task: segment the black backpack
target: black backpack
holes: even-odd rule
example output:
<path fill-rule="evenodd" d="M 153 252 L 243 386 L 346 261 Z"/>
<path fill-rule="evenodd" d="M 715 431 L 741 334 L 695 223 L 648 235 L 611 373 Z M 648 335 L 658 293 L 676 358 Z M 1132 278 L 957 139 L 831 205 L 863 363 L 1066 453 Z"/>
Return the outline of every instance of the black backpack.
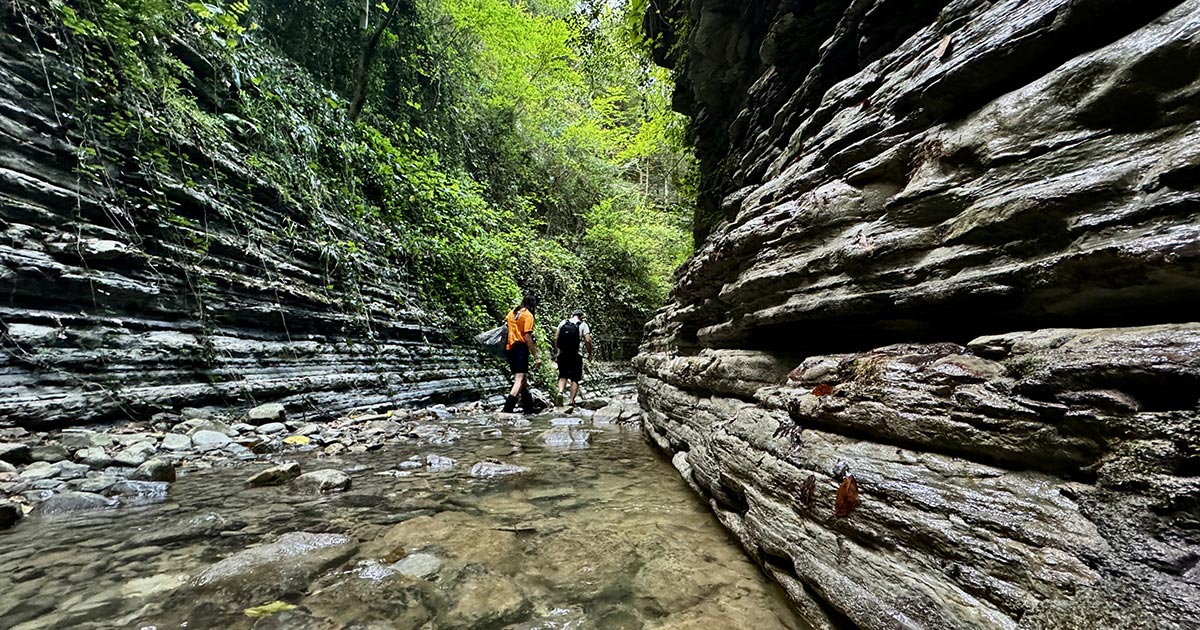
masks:
<path fill-rule="evenodd" d="M 568 319 L 563 323 L 558 332 L 557 341 L 557 347 L 561 352 L 579 354 L 580 341 L 581 339 L 579 325 Z"/>

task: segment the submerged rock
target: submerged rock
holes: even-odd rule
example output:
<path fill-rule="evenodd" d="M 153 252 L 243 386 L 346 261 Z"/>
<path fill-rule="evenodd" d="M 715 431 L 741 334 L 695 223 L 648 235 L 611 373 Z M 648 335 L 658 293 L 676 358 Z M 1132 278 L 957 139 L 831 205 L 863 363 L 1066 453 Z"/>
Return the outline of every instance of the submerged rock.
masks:
<path fill-rule="evenodd" d="M 50 497 L 33 508 L 30 515 L 43 516 L 48 516 L 116 507 L 117 501 L 100 495 L 88 492 L 64 492 Z"/>
<path fill-rule="evenodd" d="M 474 464 L 469 472 L 470 477 L 483 478 L 492 478 L 517 474 L 528 472 L 528 468 L 517 465 L 499 462 L 485 461 Z"/>
<path fill-rule="evenodd" d="M 573 427 L 563 426 L 555 427 L 540 434 L 538 438 L 540 442 L 548 446 L 555 447 L 579 447 L 588 446 L 590 439 L 590 433 L 586 430 Z"/>
<path fill-rule="evenodd" d="M 274 542 L 256 546 L 237 553 L 213 565 L 190 581 L 186 590 L 189 597 L 199 594 L 209 597 L 218 596 L 223 603 L 244 607 L 303 593 L 311 581 L 322 573 L 340 565 L 353 556 L 359 546 L 355 540 L 344 535 L 301 532 L 283 534 Z"/>

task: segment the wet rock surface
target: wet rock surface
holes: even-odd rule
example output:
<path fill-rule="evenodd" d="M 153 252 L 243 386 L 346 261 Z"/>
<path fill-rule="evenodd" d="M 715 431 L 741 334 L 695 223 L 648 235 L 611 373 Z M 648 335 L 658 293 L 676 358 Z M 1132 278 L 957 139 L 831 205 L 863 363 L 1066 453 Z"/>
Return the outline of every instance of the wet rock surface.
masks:
<path fill-rule="evenodd" d="M 676 0 L 646 18 L 658 37 L 657 59 L 679 70 L 674 105 L 693 116 L 704 184 L 697 224 L 698 252 L 679 272 L 671 302 L 651 321 L 636 366 L 647 431 L 726 525 L 817 627 L 1189 628 L 1200 613 L 1199 555 L 1200 351 L 1196 320 L 1200 298 L 1197 143 L 1199 73 L 1174 70 L 1200 55 L 1200 6 L 1193 0 L 1122 4 L 1099 1 L 917 2 L 901 8 L 888 2 L 738 3 Z"/>
<path fill-rule="evenodd" d="M 536 417 L 526 426 L 495 425 L 488 414 L 458 413 L 441 421 L 441 431 L 410 437 L 408 422 L 430 423 L 420 411 L 409 418 L 393 412 L 394 434 L 376 449 L 327 455 L 321 443 L 290 447 L 285 456 L 307 470 L 337 470 L 353 479 L 350 489 L 333 494 L 299 494 L 287 485 L 248 487 L 243 483 L 255 468 L 231 456 L 196 452 L 182 462 L 168 499 L 128 509 L 91 510 L 47 518 L 30 515 L 4 533 L 0 553 L 0 617 L 19 630 L 49 627 L 110 628 L 114 627 L 287 628 L 459 629 L 464 628 L 630 628 L 737 627 L 804 630 L 778 591 L 743 554 L 669 466 L 657 458 L 635 426 L 592 425 L 590 414 L 576 414 L 583 422 L 570 428 L 593 431 L 586 449 L 549 449 L 538 439 L 556 416 Z M 479 478 L 464 463 L 497 460 L 526 469 L 520 474 Z M 374 439 L 371 418 L 345 421 L 362 428 L 359 439 Z M 483 429 L 501 431 L 501 439 L 482 436 Z"/>

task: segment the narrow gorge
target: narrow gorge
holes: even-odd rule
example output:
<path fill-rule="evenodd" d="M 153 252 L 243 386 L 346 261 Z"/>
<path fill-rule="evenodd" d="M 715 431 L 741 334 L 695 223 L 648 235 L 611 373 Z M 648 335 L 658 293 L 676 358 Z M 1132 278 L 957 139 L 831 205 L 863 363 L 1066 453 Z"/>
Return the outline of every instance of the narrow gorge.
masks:
<path fill-rule="evenodd" d="M 702 175 L 696 254 L 678 273 L 671 302 L 652 319 L 635 365 L 647 433 L 816 628 L 1190 628 L 1200 616 L 1200 46 L 1200 3 L 1031 0 L 750 2 L 695 0 L 653 3 L 643 25 L 656 42 L 655 60 L 676 70 L 675 107 L 692 117 Z"/>
<path fill-rule="evenodd" d="M 146 415 L 181 406 L 287 404 L 298 417 L 326 418 L 357 405 L 447 403 L 471 399 L 502 386 L 502 374 L 485 366 L 478 351 L 451 341 L 445 316 L 419 299 L 408 270 L 388 253 L 379 236 L 327 207 L 304 205 L 246 166 L 253 153 L 242 145 L 200 146 L 177 134 L 172 148 L 151 156 L 135 137 L 114 136 L 110 127 L 140 115 L 131 102 L 106 119 L 90 112 L 93 95 L 74 86 L 81 70 L 65 42 L 32 26 L 5 3 L 0 47 L 0 256 L 0 426 L 58 427 Z M 236 90 L 231 76 L 179 39 L 172 45 L 173 63 L 190 64 L 188 90 L 217 107 L 222 91 Z M 149 126 L 163 123 L 144 111 Z"/>

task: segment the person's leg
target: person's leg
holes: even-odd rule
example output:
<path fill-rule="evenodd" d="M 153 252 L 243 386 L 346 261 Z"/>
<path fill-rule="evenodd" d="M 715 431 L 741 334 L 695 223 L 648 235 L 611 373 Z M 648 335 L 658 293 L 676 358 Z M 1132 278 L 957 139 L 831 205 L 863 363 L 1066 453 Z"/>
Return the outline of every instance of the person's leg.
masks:
<path fill-rule="evenodd" d="M 572 380 L 570 384 L 570 395 L 569 406 L 574 406 L 576 403 L 576 398 L 578 393 L 579 385 L 578 381 Z"/>
<path fill-rule="evenodd" d="M 526 377 L 526 373 L 516 373 L 513 385 L 510 391 L 510 396 L 517 397 L 525 386 Z"/>
<path fill-rule="evenodd" d="M 561 406 L 563 401 L 563 397 L 562 397 L 564 389 L 566 386 L 568 379 L 562 376 L 558 379 L 557 390 L 557 396 L 555 402 L 556 406 Z"/>

